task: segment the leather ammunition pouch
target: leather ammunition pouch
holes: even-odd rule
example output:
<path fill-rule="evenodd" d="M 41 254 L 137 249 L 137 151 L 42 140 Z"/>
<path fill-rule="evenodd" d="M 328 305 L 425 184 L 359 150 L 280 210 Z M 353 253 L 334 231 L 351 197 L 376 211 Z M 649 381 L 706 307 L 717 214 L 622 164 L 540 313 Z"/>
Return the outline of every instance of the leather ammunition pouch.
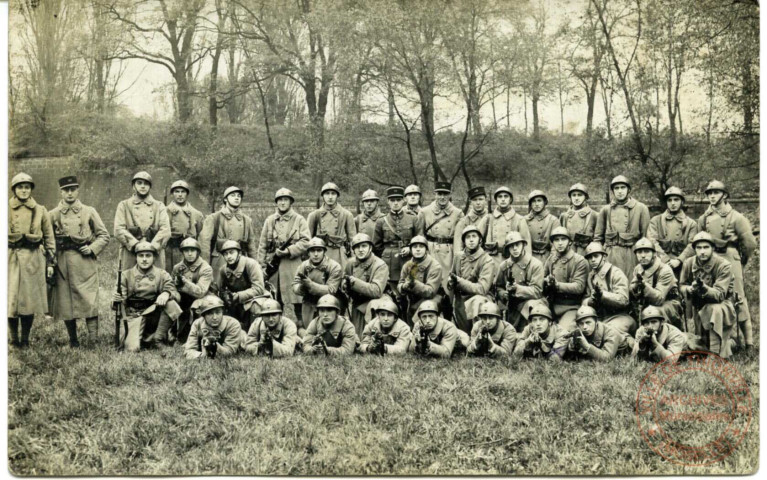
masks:
<path fill-rule="evenodd" d="M 76 238 L 71 236 L 63 235 L 55 237 L 57 250 L 61 251 L 70 250 L 79 250 L 82 246 L 87 245 L 87 238 Z"/>
<path fill-rule="evenodd" d="M 24 248 L 27 249 L 38 249 L 42 242 L 42 235 L 34 234 L 9 234 L 9 248 L 13 248 L 20 249 Z"/>
<path fill-rule="evenodd" d="M 493 256 L 498 255 L 499 251 L 498 243 L 496 242 L 488 242 L 483 244 L 483 248 L 489 255 Z"/>
<path fill-rule="evenodd" d="M 592 236 L 587 235 L 580 233 L 575 233 L 573 241 L 576 246 L 580 248 L 586 248 L 593 238 Z"/>
<path fill-rule="evenodd" d="M 541 255 L 545 254 L 550 251 L 550 243 L 541 241 L 532 241 L 531 249 L 533 254 Z"/>
<path fill-rule="evenodd" d="M 125 304 L 126 308 L 131 316 L 137 315 L 139 314 L 154 304 L 154 300 L 150 299 L 146 299 L 130 297 L 131 298 L 126 299 Z"/>
<path fill-rule="evenodd" d="M 426 235 L 427 240 L 432 243 L 448 245 L 453 244 L 453 239 L 450 237 L 439 237 L 428 235 Z"/>
<path fill-rule="evenodd" d="M 686 243 L 684 241 L 662 240 L 658 240 L 659 245 L 667 254 L 671 254 L 677 256 L 681 254 L 686 247 Z"/>
<path fill-rule="evenodd" d="M 143 233 L 139 227 L 135 226 L 133 227 L 127 227 L 128 232 L 137 240 L 145 240 L 150 243 L 154 238 L 157 232 L 156 228 L 150 227 Z"/>
<path fill-rule="evenodd" d="M 173 234 L 169 239 L 167 245 L 168 248 L 173 248 L 177 249 L 180 248 L 180 243 L 181 245 L 182 241 L 189 237 L 185 236 L 187 235 L 177 234 Z"/>
<path fill-rule="evenodd" d="M 719 239 L 712 239 L 714 244 L 714 249 L 716 253 L 722 254 L 726 253 L 729 246 L 738 249 L 738 243 L 728 242 L 727 240 Z"/>
<path fill-rule="evenodd" d="M 605 234 L 605 248 L 609 247 L 616 246 L 627 248 L 631 248 L 638 239 L 636 235 L 632 233 L 622 233 L 614 232 Z"/>

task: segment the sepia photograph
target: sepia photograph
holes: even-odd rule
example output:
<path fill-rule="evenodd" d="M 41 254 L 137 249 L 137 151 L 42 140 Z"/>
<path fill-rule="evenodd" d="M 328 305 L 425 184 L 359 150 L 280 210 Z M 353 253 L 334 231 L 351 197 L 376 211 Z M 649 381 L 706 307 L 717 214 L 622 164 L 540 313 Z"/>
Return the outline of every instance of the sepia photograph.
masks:
<path fill-rule="evenodd" d="M 755 475 L 760 465 L 760 6 L 758 0 L 10 0 L 7 4 L 7 120 L 7 255 L 7 470 L 16 477 L 83 476 L 658 476 Z"/>

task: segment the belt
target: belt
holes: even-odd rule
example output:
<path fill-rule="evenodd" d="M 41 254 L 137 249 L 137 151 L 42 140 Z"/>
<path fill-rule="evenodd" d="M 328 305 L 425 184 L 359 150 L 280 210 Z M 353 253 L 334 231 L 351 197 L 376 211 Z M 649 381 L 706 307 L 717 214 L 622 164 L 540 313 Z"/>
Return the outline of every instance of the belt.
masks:
<path fill-rule="evenodd" d="M 174 236 L 171 236 L 168 241 L 166 246 L 170 248 L 179 248 L 182 241 L 189 237 L 185 236 L 187 235 L 178 235 Z"/>
<path fill-rule="evenodd" d="M 433 243 L 446 245 L 453 244 L 453 239 L 449 237 L 436 237 L 428 235 L 426 235 L 426 237 L 428 241 Z"/>
<path fill-rule="evenodd" d="M 531 249 L 533 253 L 538 254 L 543 254 L 549 251 L 550 251 L 551 247 L 549 243 L 547 242 L 532 241 L 532 247 Z"/>
<path fill-rule="evenodd" d="M 33 242 L 24 237 L 24 238 L 14 242 L 9 242 L 9 248 L 14 249 L 29 249 L 33 250 L 38 249 L 42 242 Z"/>

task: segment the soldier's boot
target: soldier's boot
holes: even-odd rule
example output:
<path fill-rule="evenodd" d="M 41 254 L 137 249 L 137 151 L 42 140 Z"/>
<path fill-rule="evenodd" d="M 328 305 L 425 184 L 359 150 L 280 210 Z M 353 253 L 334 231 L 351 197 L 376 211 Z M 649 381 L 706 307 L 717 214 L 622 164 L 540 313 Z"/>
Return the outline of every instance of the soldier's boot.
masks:
<path fill-rule="evenodd" d="M 19 334 L 18 328 L 19 324 L 19 317 L 9 317 L 8 320 L 11 342 L 11 346 L 16 347 L 20 347 Z"/>
<path fill-rule="evenodd" d="M 80 345 L 78 341 L 76 319 L 71 319 L 73 320 L 68 320 L 64 321 L 65 326 L 69 337 L 69 344 L 71 348 L 78 348 Z"/>
<path fill-rule="evenodd" d="M 90 345 L 94 345 L 96 343 L 98 336 L 98 316 L 86 318 L 86 325 L 88 333 L 88 340 Z"/>
<path fill-rule="evenodd" d="M 23 348 L 29 347 L 29 338 L 34 319 L 34 315 L 26 315 L 20 316 L 21 324 L 21 336 L 20 347 Z"/>
<path fill-rule="evenodd" d="M 168 333 L 174 321 L 164 312 L 162 312 L 159 317 L 157 329 L 152 338 L 153 342 L 156 346 L 162 346 L 167 345 Z"/>

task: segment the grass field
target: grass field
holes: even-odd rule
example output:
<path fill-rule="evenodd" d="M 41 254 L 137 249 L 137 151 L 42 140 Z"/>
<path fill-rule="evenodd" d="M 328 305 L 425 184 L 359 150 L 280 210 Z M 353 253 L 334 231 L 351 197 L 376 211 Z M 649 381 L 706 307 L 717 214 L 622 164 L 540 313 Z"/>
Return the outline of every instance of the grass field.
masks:
<path fill-rule="evenodd" d="M 609 475 L 654 474 L 749 474 L 758 468 L 759 434 L 759 398 L 758 353 L 737 356 L 733 361 L 750 386 L 754 409 L 750 431 L 733 455 L 710 467 L 682 467 L 665 461 L 648 447 L 639 435 L 634 409 L 639 384 L 650 366 L 623 358 L 609 364 L 494 361 L 464 358 L 447 361 L 356 356 L 336 359 L 298 357 L 280 360 L 258 359 L 242 356 L 214 362 L 183 360 L 181 347 L 137 354 L 116 354 L 110 346 L 111 322 L 103 319 L 97 347 L 71 351 L 62 324 L 37 320 L 31 349 L 9 353 L 8 451 L 10 470 L 16 475 L 91 475 L 278 474 L 282 475 L 423 474 L 586 474 Z M 758 275 L 747 283 L 758 336 Z M 115 274 L 102 268 L 102 288 L 111 289 Z M 108 311 L 106 295 L 102 294 L 104 313 Z M 758 272 L 758 258 L 748 272 Z"/>

